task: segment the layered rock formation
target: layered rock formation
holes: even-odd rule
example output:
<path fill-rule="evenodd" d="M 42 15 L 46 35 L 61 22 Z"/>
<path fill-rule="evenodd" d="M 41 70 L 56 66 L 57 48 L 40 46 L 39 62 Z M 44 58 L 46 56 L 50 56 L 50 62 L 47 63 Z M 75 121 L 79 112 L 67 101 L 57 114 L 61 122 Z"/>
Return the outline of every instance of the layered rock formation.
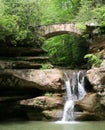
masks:
<path fill-rule="evenodd" d="M 55 120 L 61 117 L 61 108 L 63 108 L 63 93 L 64 89 L 63 74 L 60 70 L 55 69 L 43 70 L 39 70 L 25 69 L 23 70 L 1 70 L 0 73 L 0 110 L 1 120 L 3 119 L 1 118 L 20 117 L 24 117 L 25 119 L 44 120 L 48 118 L 48 117 L 52 119 L 52 120 L 56 119 Z M 55 117 L 52 113 L 52 112 L 57 109 L 58 112 L 55 112 Z M 56 93 L 59 92 L 58 94 Z M 20 113 L 19 115 L 17 114 Z M 45 116 L 48 115 L 50 116 Z M 8 106 L 8 110 L 7 108 Z M 5 112 L 6 110 L 6 114 Z M 49 113 L 50 111 L 50 115 Z"/>
<path fill-rule="evenodd" d="M 46 120 L 48 117 L 52 119 L 52 120 L 60 118 L 60 116 L 58 113 L 62 112 L 61 111 L 61 107 L 63 109 L 63 96 L 64 88 L 63 75 L 61 71 L 56 69 L 52 69 L 44 70 L 41 69 L 43 64 L 48 63 L 49 57 L 43 56 L 45 57 L 40 56 L 45 53 L 41 48 L 35 48 L 27 47 L 29 48 L 21 47 L 6 47 L 4 48 L 0 48 L 0 120 L 4 120 L 8 119 L 8 120 L 16 118 L 16 119 L 39 120 Z M 44 106 L 43 102 L 46 102 L 46 107 Z M 42 109 L 39 104 L 43 104 Z M 55 110 L 59 111 L 56 114 Z M 55 111 L 55 117 L 53 113 L 53 112 Z M 37 105 L 38 101 L 40 103 Z M 62 105 L 59 106 L 59 104 L 62 104 Z"/>
<path fill-rule="evenodd" d="M 0 59 L 0 120 L 4 120 L 14 118 L 18 119 L 37 120 L 58 120 L 62 118 L 64 103 L 65 92 L 63 75 L 63 71 L 56 69 L 48 69 L 44 70 L 40 69 L 36 69 L 35 64 L 43 60 L 43 57 L 39 57 L 35 49 L 27 51 L 26 48 L 23 52 L 19 47 L 17 50 L 18 53 L 14 54 L 16 50 L 12 48 L 14 50 L 9 49 L 5 55 L 4 51 L 0 51 L 0 55 L 2 56 Z M 87 94 L 82 100 L 76 101 L 75 102 L 74 110 L 75 112 L 75 119 L 78 120 L 105 120 L 105 111 L 104 113 L 105 107 L 105 62 L 104 60 L 100 68 L 94 68 L 87 71 L 85 88 L 87 92 Z M 69 70 L 65 70 L 71 73 Z M 48 60 L 47 56 L 45 59 Z M 37 50 L 40 52 L 42 50 Z M 14 57 L 10 56 L 14 55 Z M 35 56 L 33 55 L 37 55 L 37 57 Z"/>
<path fill-rule="evenodd" d="M 75 102 L 75 108 L 76 110 L 74 111 L 78 111 L 76 116 L 76 120 L 105 120 L 105 75 L 104 60 L 100 68 L 93 68 L 87 71 L 87 75 L 86 76 L 93 89 L 94 90 L 90 93 L 87 93 L 87 95 L 82 100 L 78 101 Z"/>

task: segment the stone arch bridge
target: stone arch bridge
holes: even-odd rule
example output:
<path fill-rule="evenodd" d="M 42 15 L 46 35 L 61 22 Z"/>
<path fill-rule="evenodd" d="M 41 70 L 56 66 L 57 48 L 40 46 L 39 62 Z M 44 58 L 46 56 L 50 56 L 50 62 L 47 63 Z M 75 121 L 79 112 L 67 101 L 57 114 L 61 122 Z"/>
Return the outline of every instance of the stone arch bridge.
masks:
<path fill-rule="evenodd" d="M 43 36 L 47 39 L 52 37 L 55 36 L 63 34 L 69 34 L 82 35 L 82 33 L 80 29 L 78 29 L 74 23 L 65 23 L 61 24 L 57 24 L 45 25 L 38 26 L 37 29 L 41 32 L 42 36 Z"/>

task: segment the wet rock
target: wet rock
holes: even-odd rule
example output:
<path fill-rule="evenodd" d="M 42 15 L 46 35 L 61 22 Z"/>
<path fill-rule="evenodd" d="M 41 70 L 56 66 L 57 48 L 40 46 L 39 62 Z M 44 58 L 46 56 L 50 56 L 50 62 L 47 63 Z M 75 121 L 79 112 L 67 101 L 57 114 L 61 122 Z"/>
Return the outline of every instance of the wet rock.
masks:
<path fill-rule="evenodd" d="M 80 121 L 98 121 L 99 119 L 99 117 L 95 115 L 95 113 L 90 112 L 92 113 L 85 111 L 83 112 L 76 112 L 75 115 L 75 120 Z"/>
<path fill-rule="evenodd" d="M 56 121 L 61 119 L 63 114 L 63 110 L 61 109 L 53 109 L 51 110 L 46 110 L 42 112 L 44 116 L 46 119 L 47 120 Z"/>

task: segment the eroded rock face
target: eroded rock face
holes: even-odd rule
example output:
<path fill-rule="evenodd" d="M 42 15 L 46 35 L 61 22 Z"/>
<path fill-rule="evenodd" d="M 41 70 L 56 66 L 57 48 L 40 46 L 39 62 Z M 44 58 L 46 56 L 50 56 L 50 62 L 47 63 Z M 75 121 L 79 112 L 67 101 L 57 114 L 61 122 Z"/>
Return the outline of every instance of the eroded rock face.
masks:
<path fill-rule="evenodd" d="M 64 104 L 63 98 L 59 96 L 53 96 L 55 95 L 54 93 L 51 97 L 50 95 L 48 96 L 41 96 L 34 98 L 20 101 L 21 106 L 22 105 L 26 105 L 30 106 L 37 107 L 44 110 L 48 109 L 57 108 L 62 108 L 63 106 L 63 102 Z"/>
<path fill-rule="evenodd" d="M 105 115 L 104 117 L 105 113 L 104 111 L 105 109 L 105 69 L 102 64 L 100 68 L 93 68 L 87 71 L 86 77 L 90 84 L 92 85 L 93 91 L 90 92 L 92 93 L 87 93 L 85 97 L 82 100 L 78 101 L 75 102 L 75 108 L 76 116 L 76 120 L 105 120 Z"/>
<path fill-rule="evenodd" d="M 105 95 L 103 96 L 97 93 L 91 93 L 87 94 L 81 101 L 77 101 L 76 100 L 75 105 L 77 105 L 82 112 L 82 114 L 77 116 L 76 119 L 79 120 L 105 120 L 105 115 L 104 117 L 105 113 L 104 111 L 105 107 L 104 100 L 102 99 L 105 99 Z"/>
<path fill-rule="evenodd" d="M 25 69 L 23 70 L 1 70 L 0 75 L 0 82 L 1 86 L 0 87 L 5 87 L 22 88 L 37 88 L 41 90 L 55 91 L 55 90 L 59 91 L 64 90 L 63 79 L 63 74 L 60 70 L 56 69 L 41 70 L 37 70 L 29 69 L 31 70 Z"/>
<path fill-rule="evenodd" d="M 7 117 L 11 116 L 13 113 L 15 117 L 16 112 L 17 113 L 16 117 L 17 116 L 21 117 L 21 114 L 25 119 L 34 120 L 53 120 L 53 121 L 61 119 L 63 114 L 64 100 L 64 86 L 63 75 L 62 71 L 58 70 L 59 69 L 40 70 L 36 70 L 30 69 L 32 70 L 28 70 L 24 69 L 26 70 L 1 70 L 0 77 L 0 116 L 1 114 L 0 119 L 2 119 L 6 113 Z M 81 100 L 75 102 L 75 120 L 105 120 L 105 111 L 104 113 L 105 107 L 105 92 L 104 88 L 105 82 L 105 69 L 101 67 L 99 68 L 94 68 L 88 71 L 87 72 L 87 78 L 90 84 L 92 85 L 93 89 L 90 94 L 90 88 L 88 91 L 87 95 Z"/>
<path fill-rule="evenodd" d="M 87 71 L 87 76 L 86 74 L 88 81 L 89 79 L 90 84 L 92 85 L 94 90 L 98 92 L 100 91 L 104 91 L 103 90 L 105 87 L 105 68 L 100 68 L 102 67 L 98 68 L 94 68 Z"/>
<path fill-rule="evenodd" d="M 28 118 L 31 119 L 33 118 L 34 120 L 36 117 L 34 112 L 33 116 L 31 115 L 30 117 L 30 114 L 33 108 L 33 111 L 37 111 L 37 114 L 40 115 L 41 115 L 40 118 L 40 120 L 48 120 L 48 119 L 52 120 L 56 120 L 61 118 L 62 116 L 63 110 L 63 106 L 64 102 L 63 97 L 59 94 L 52 94 L 54 95 L 45 96 L 41 96 L 34 98 L 25 100 L 21 100 L 20 103 L 21 106 L 25 107 L 25 108 L 27 112 Z"/>
<path fill-rule="evenodd" d="M 0 73 L 0 115 L 0 120 L 12 117 L 15 117 L 33 120 L 50 120 L 48 119 L 55 120 L 56 120 L 61 117 L 59 116 L 62 114 L 58 114 L 63 110 L 63 97 L 64 87 L 63 74 L 61 70 L 55 69 L 43 70 L 24 69 L 20 70 L 1 70 Z M 46 96 L 45 95 L 44 97 L 45 93 L 49 93 Z M 55 93 L 55 92 L 59 92 L 60 93 Z M 54 114 L 55 112 L 55 116 Z M 48 118 L 47 116 L 48 114 Z"/>

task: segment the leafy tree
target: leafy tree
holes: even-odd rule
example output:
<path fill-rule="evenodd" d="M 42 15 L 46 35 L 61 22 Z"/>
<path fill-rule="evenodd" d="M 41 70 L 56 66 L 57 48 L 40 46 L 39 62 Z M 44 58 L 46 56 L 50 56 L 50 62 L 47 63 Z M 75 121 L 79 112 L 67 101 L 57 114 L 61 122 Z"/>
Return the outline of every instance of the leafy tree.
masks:
<path fill-rule="evenodd" d="M 98 24 L 99 22 L 100 26 L 105 26 L 105 5 L 101 6 L 100 6 L 94 9 L 93 11 L 95 18 L 95 19 L 97 22 Z"/>
<path fill-rule="evenodd" d="M 6 0 L 2 1 L 1 1 L 6 7 L 2 13 L 1 14 L 1 25 L 0 23 L 1 29 L 2 27 L 0 38 L 1 36 L 0 42 L 7 45 L 12 46 L 36 46 L 34 47 L 40 46 L 42 38 L 38 32 L 36 32 L 35 27 L 40 23 L 39 2 L 36 0 L 27 0 L 29 1 L 23 0 L 14 0 L 12 1 Z M 2 22 L 3 21 L 5 22 Z M 7 33 L 4 33 L 5 32 Z"/>
<path fill-rule="evenodd" d="M 77 15 L 75 20 L 79 22 L 84 23 L 89 21 L 93 19 L 93 12 L 92 11 L 94 7 L 93 6 L 93 0 L 82 0 L 80 1 L 81 7 L 80 5 L 79 11 Z"/>
<path fill-rule="evenodd" d="M 78 7 L 80 6 L 79 2 L 80 4 L 79 0 L 52 0 L 54 1 L 50 0 L 45 0 L 47 1 L 42 1 L 42 4 L 41 9 L 43 13 L 42 14 L 42 24 L 49 24 L 54 23 L 67 22 L 71 22 L 74 18 L 79 8 Z"/>
<path fill-rule="evenodd" d="M 105 11 L 105 1 L 103 0 L 81 0 L 80 3 L 79 11 L 78 12 L 74 21 L 78 21 L 79 22 L 83 25 L 83 24 L 86 25 L 86 23 L 91 22 L 95 22 L 96 24 L 96 22 L 100 24 L 101 26 L 101 24 L 105 24 L 104 21 L 105 21 L 104 17 Z"/>

